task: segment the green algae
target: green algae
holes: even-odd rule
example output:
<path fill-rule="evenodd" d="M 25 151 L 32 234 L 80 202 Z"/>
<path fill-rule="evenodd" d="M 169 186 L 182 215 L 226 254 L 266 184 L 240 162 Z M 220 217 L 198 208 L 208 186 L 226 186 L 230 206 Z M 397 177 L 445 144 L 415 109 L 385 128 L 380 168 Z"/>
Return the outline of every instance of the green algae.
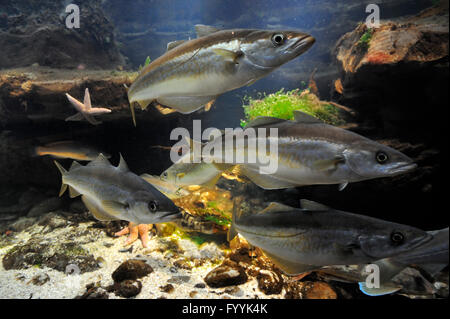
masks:
<path fill-rule="evenodd" d="M 293 111 L 298 110 L 313 116 L 323 121 L 328 124 L 335 125 L 339 125 L 344 123 L 339 114 L 339 109 L 335 106 L 329 103 L 320 101 L 314 94 L 310 93 L 308 89 L 302 91 L 298 89 L 286 92 L 282 89 L 269 95 L 263 93 L 257 100 L 248 96 L 244 97 L 244 107 L 245 119 L 240 121 L 243 128 L 251 121 L 257 117 L 262 116 L 267 116 L 279 118 L 287 120 L 294 120 Z"/>
<path fill-rule="evenodd" d="M 368 28 L 364 34 L 359 39 L 357 44 L 359 48 L 366 50 L 369 48 L 370 44 L 370 40 L 372 39 L 373 34 L 373 30 L 374 29 Z"/>

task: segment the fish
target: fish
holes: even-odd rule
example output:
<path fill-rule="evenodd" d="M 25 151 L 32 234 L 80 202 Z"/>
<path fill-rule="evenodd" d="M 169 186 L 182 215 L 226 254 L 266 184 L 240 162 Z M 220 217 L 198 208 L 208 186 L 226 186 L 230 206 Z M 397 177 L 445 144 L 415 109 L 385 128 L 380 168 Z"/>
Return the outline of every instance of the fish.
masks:
<path fill-rule="evenodd" d="M 67 98 L 72 105 L 79 113 L 71 116 L 65 119 L 65 121 L 80 121 L 85 119 L 93 125 L 98 125 L 103 122 L 97 120 L 92 116 L 97 115 L 111 113 L 111 110 L 107 108 L 93 108 L 91 104 L 90 93 L 87 87 L 85 90 L 84 102 L 82 103 L 68 94 L 69 93 L 65 93 Z"/>
<path fill-rule="evenodd" d="M 449 227 L 444 229 L 427 232 L 434 237 L 433 239 L 415 249 L 406 252 L 397 256 L 380 260 L 374 263 L 380 268 L 381 283 L 379 288 L 368 288 L 364 280 L 359 282 L 360 290 L 367 295 L 374 296 L 379 296 L 393 293 L 403 288 L 390 281 L 393 278 L 409 266 L 415 265 L 429 273 L 433 277 L 449 264 Z"/>
<path fill-rule="evenodd" d="M 147 181 L 149 183 L 156 188 L 162 193 L 171 199 L 174 199 L 186 196 L 187 196 L 191 193 L 189 191 L 178 186 L 174 184 L 163 180 L 158 176 L 146 174 L 142 174 L 140 177 Z"/>
<path fill-rule="evenodd" d="M 202 152 L 202 161 L 215 163 L 219 170 L 239 165 L 233 169 L 263 189 L 281 189 L 308 185 L 327 184 L 339 184 L 339 190 L 343 190 L 349 183 L 384 177 L 388 177 L 409 172 L 418 167 L 411 158 L 396 150 L 355 133 L 335 126 L 329 125 L 301 111 L 294 111 L 294 121 L 270 117 L 259 117 L 249 123 L 244 130 L 234 129 L 235 143 L 225 143 L 226 134 L 198 147 Z M 270 153 L 267 148 L 257 148 L 255 159 L 260 158 L 261 153 L 276 165 L 269 165 L 258 160 L 251 164 L 248 159 L 249 145 L 269 145 L 269 142 L 277 146 L 277 153 Z M 260 129 L 265 129 L 266 133 L 273 129 L 277 129 L 277 135 L 259 134 Z M 227 163 L 227 154 L 236 154 Z M 244 161 L 237 161 L 239 155 Z M 192 145 L 200 141 L 191 141 Z M 190 147 L 195 151 L 196 147 Z"/>
<path fill-rule="evenodd" d="M 180 209 L 168 198 L 153 186 L 140 177 L 129 170 L 125 161 L 120 154 L 120 164 L 115 168 L 101 153 L 97 159 L 84 166 L 75 161 L 67 172 L 57 161 L 53 161 L 62 174 L 62 184 L 59 196 L 63 195 L 68 187 L 71 199 L 80 195 L 84 204 L 96 219 L 104 221 L 117 220 L 125 220 L 138 224 L 151 224 L 169 222 L 181 217 Z"/>
<path fill-rule="evenodd" d="M 307 51 L 315 43 L 315 38 L 308 34 L 299 31 L 243 29 L 223 30 L 208 26 L 196 25 L 197 38 L 187 41 L 181 40 L 172 42 L 167 45 L 167 52 L 152 62 L 144 68 L 129 88 L 128 95 L 134 124 L 136 125 L 133 103 L 138 103 L 142 109 L 146 109 L 150 103 L 155 102 L 166 107 L 174 109 L 183 114 L 189 114 L 205 106 L 211 107 L 212 102 L 223 93 L 251 84 L 275 70 L 282 65 Z"/>
<path fill-rule="evenodd" d="M 235 199 L 233 210 L 232 222 L 228 235 L 228 240 L 232 240 L 237 234 L 241 235 L 252 245 L 260 248 L 271 261 L 288 275 L 295 275 L 318 270 L 325 266 L 338 265 L 355 265 L 371 263 L 378 260 L 395 256 L 412 250 L 430 241 L 434 237 L 424 231 L 417 228 L 370 217 L 337 210 L 312 201 L 302 200 L 300 209 L 273 202 L 261 212 L 249 214 L 238 215 L 239 200 Z"/>
<path fill-rule="evenodd" d="M 222 170 L 215 165 L 208 163 L 200 162 L 202 163 L 184 163 L 180 160 L 180 161 L 175 163 L 166 170 L 160 175 L 160 179 L 165 182 L 182 187 L 194 185 L 200 185 L 206 187 L 211 187 L 216 184 L 222 175 Z"/>
<path fill-rule="evenodd" d="M 96 159 L 101 152 L 106 158 L 110 158 L 110 155 L 100 151 L 94 148 L 80 143 L 75 141 L 60 141 L 58 142 L 50 143 L 43 146 L 39 146 L 35 147 L 34 151 L 34 155 L 39 156 L 44 156 L 49 155 L 55 158 L 67 158 L 76 160 L 81 161 L 91 161 Z"/>

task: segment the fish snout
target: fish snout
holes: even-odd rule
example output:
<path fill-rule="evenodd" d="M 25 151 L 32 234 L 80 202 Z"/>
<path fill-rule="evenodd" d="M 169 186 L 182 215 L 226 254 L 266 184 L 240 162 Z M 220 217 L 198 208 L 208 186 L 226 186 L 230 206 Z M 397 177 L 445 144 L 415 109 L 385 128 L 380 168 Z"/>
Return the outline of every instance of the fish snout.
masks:
<path fill-rule="evenodd" d="M 419 166 L 415 163 L 411 162 L 402 162 L 404 163 L 399 163 L 391 168 L 390 171 L 390 175 L 397 175 L 409 172 L 417 168 Z"/>
<path fill-rule="evenodd" d="M 314 44 L 316 40 L 313 36 L 307 34 L 303 34 L 305 35 L 298 37 L 298 40 L 295 42 L 293 44 L 289 49 L 290 51 L 294 52 L 299 55 L 300 54 L 304 53 L 306 51 Z"/>

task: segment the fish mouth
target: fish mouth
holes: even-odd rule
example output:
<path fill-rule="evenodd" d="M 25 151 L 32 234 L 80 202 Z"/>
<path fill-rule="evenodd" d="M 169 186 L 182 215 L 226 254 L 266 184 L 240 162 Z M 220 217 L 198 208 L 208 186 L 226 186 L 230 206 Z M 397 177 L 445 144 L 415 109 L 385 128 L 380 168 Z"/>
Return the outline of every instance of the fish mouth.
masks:
<path fill-rule="evenodd" d="M 174 212 L 168 212 L 160 216 L 159 219 L 168 221 L 178 219 L 182 217 L 181 211 L 178 211 Z"/>
<path fill-rule="evenodd" d="M 309 35 L 305 35 L 292 44 L 292 46 L 288 49 L 290 52 L 294 52 L 299 55 L 303 53 L 309 49 L 315 42 L 315 38 Z"/>
<path fill-rule="evenodd" d="M 417 168 L 418 166 L 417 164 L 413 163 L 402 163 L 393 167 L 390 171 L 390 175 L 396 175 L 408 172 L 413 170 Z"/>

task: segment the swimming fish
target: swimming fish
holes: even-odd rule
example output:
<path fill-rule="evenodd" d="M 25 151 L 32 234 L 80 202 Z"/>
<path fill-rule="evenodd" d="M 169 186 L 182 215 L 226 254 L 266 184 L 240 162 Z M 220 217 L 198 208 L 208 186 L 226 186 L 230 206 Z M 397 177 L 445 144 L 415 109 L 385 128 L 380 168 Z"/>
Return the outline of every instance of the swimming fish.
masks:
<path fill-rule="evenodd" d="M 200 146 L 209 150 L 222 150 L 211 152 L 202 152 L 202 159 L 216 163 L 220 163 L 219 168 L 239 165 L 239 173 L 249 178 L 252 182 L 265 189 L 281 189 L 306 185 L 325 184 L 339 184 L 339 190 L 344 189 L 348 183 L 383 177 L 392 176 L 408 172 L 417 167 L 410 158 L 398 151 L 357 134 L 341 128 L 325 124 L 319 120 L 309 115 L 299 111 L 294 111 L 295 122 L 271 117 L 258 117 L 247 126 L 245 130 L 235 131 L 236 143 L 225 143 L 226 134 Z M 268 141 L 278 144 L 277 154 L 268 152 L 268 148 L 257 148 L 256 160 L 260 158 L 261 152 L 274 164 L 272 168 L 267 164 L 257 160 L 253 164 L 248 160 L 249 146 L 252 142 L 256 145 L 269 145 Z M 226 154 L 235 154 L 229 164 L 226 163 Z M 269 136 L 269 131 L 273 128 L 277 129 L 277 136 Z M 259 135 L 259 128 L 266 128 L 267 134 Z M 246 161 L 237 162 L 238 155 Z M 244 147 L 236 147 L 238 141 Z M 251 136 L 250 130 L 256 133 Z"/>
<path fill-rule="evenodd" d="M 156 188 L 162 193 L 171 199 L 174 199 L 189 195 L 190 193 L 189 191 L 182 188 L 172 183 L 163 180 L 158 176 L 157 176 L 146 174 L 139 176 Z"/>
<path fill-rule="evenodd" d="M 138 224 L 150 224 L 167 222 L 181 217 L 178 207 L 168 198 L 147 182 L 129 170 L 127 165 L 121 155 L 119 165 L 115 168 L 101 153 L 98 158 L 84 166 L 74 161 L 69 171 L 65 170 L 59 163 L 54 161 L 62 175 L 62 184 L 60 196 L 69 188 L 69 193 L 71 198 L 82 195 L 82 200 L 91 213 L 99 220 L 126 220 Z"/>
<path fill-rule="evenodd" d="M 313 37 L 305 33 L 297 31 L 279 31 L 246 29 L 220 30 L 212 27 L 201 25 L 196 25 L 197 38 L 189 41 L 176 41 L 168 44 L 166 53 L 145 67 L 128 90 L 128 95 L 134 123 L 135 122 L 133 102 L 137 102 L 143 110 L 153 101 L 184 114 L 191 113 L 206 105 L 210 105 L 220 95 L 228 91 L 253 83 L 308 50 L 315 41 Z"/>
<path fill-rule="evenodd" d="M 84 102 L 82 103 L 68 94 L 66 93 L 67 98 L 72 105 L 79 113 L 76 114 L 65 119 L 65 121 L 80 121 L 85 118 L 90 124 L 97 125 L 103 123 L 97 120 L 92 116 L 97 115 L 111 113 L 111 110 L 107 108 L 93 108 L 91 104 L 90 93 L 87 87 L 85 90 Z"/>
<path fill-rule="evenodd" d="M 222 171 L 215 165 L 208 163 L 200 162 L 202 163 L 184 163 L 181 161 L 175 163 L 162 173 L 160 177 L 161 180 L 174 185 L 181 187 L 195 185 L 202 185 L 206 187 L 215 185 L 218 180 L 222 175 Z"/>
<path fill-rule="evenodd" d="M 251 244 L 259 248 L 282 270 L 289 275 L 295 275 L 314 270 L 318 270 L 324 266 L 337 265 L 350 265 L 365 264 L 404 253 L 416 248 L 431 240 L 433 236 L 417 228 L 369 217 L 336 210 L 314 202 L 302 200 L 302 209 L 294 208 L 278 203 L 272 203 L 264 210 L 256 214 L 246 214 L 239 217 L 237 213 L 239 202 L 235 200 L 232 223 L 228 236 L 229 241 L 239 233 Z"/>
<path fill-rule="evenodd" d="M 68 158 L 81 161 L 91 161 L 96 159 L 101 152 L 93 148 L 74 141 L 60 141 L 58 142 L 50 143 L 43 146 L 39 146 L 35 147 L 34 152 L 36 156 L 42 156 L 49 155 L 56 158 Z M 110 155 L 106 154 L 102 152 L 106 158 L 110 158 Z"/>
<path fill-rule="evenodd" d="M 416 265 L 420 268 L 426 271 L 433 277 L 449 264 L 449 227 L 435 231 L 427 232 L 434 237 L 433 239 L 417 248 L 396 256 L 380 260 L 375 263 L 379 268 L 381 286 L 377 288 L 368 288 L 364 280 L 359 282 L 360 290 L 364 293 L 371 296 L 377 296 L 394 293 L 402 288 L 389 281 L 410 265 Z"/>

